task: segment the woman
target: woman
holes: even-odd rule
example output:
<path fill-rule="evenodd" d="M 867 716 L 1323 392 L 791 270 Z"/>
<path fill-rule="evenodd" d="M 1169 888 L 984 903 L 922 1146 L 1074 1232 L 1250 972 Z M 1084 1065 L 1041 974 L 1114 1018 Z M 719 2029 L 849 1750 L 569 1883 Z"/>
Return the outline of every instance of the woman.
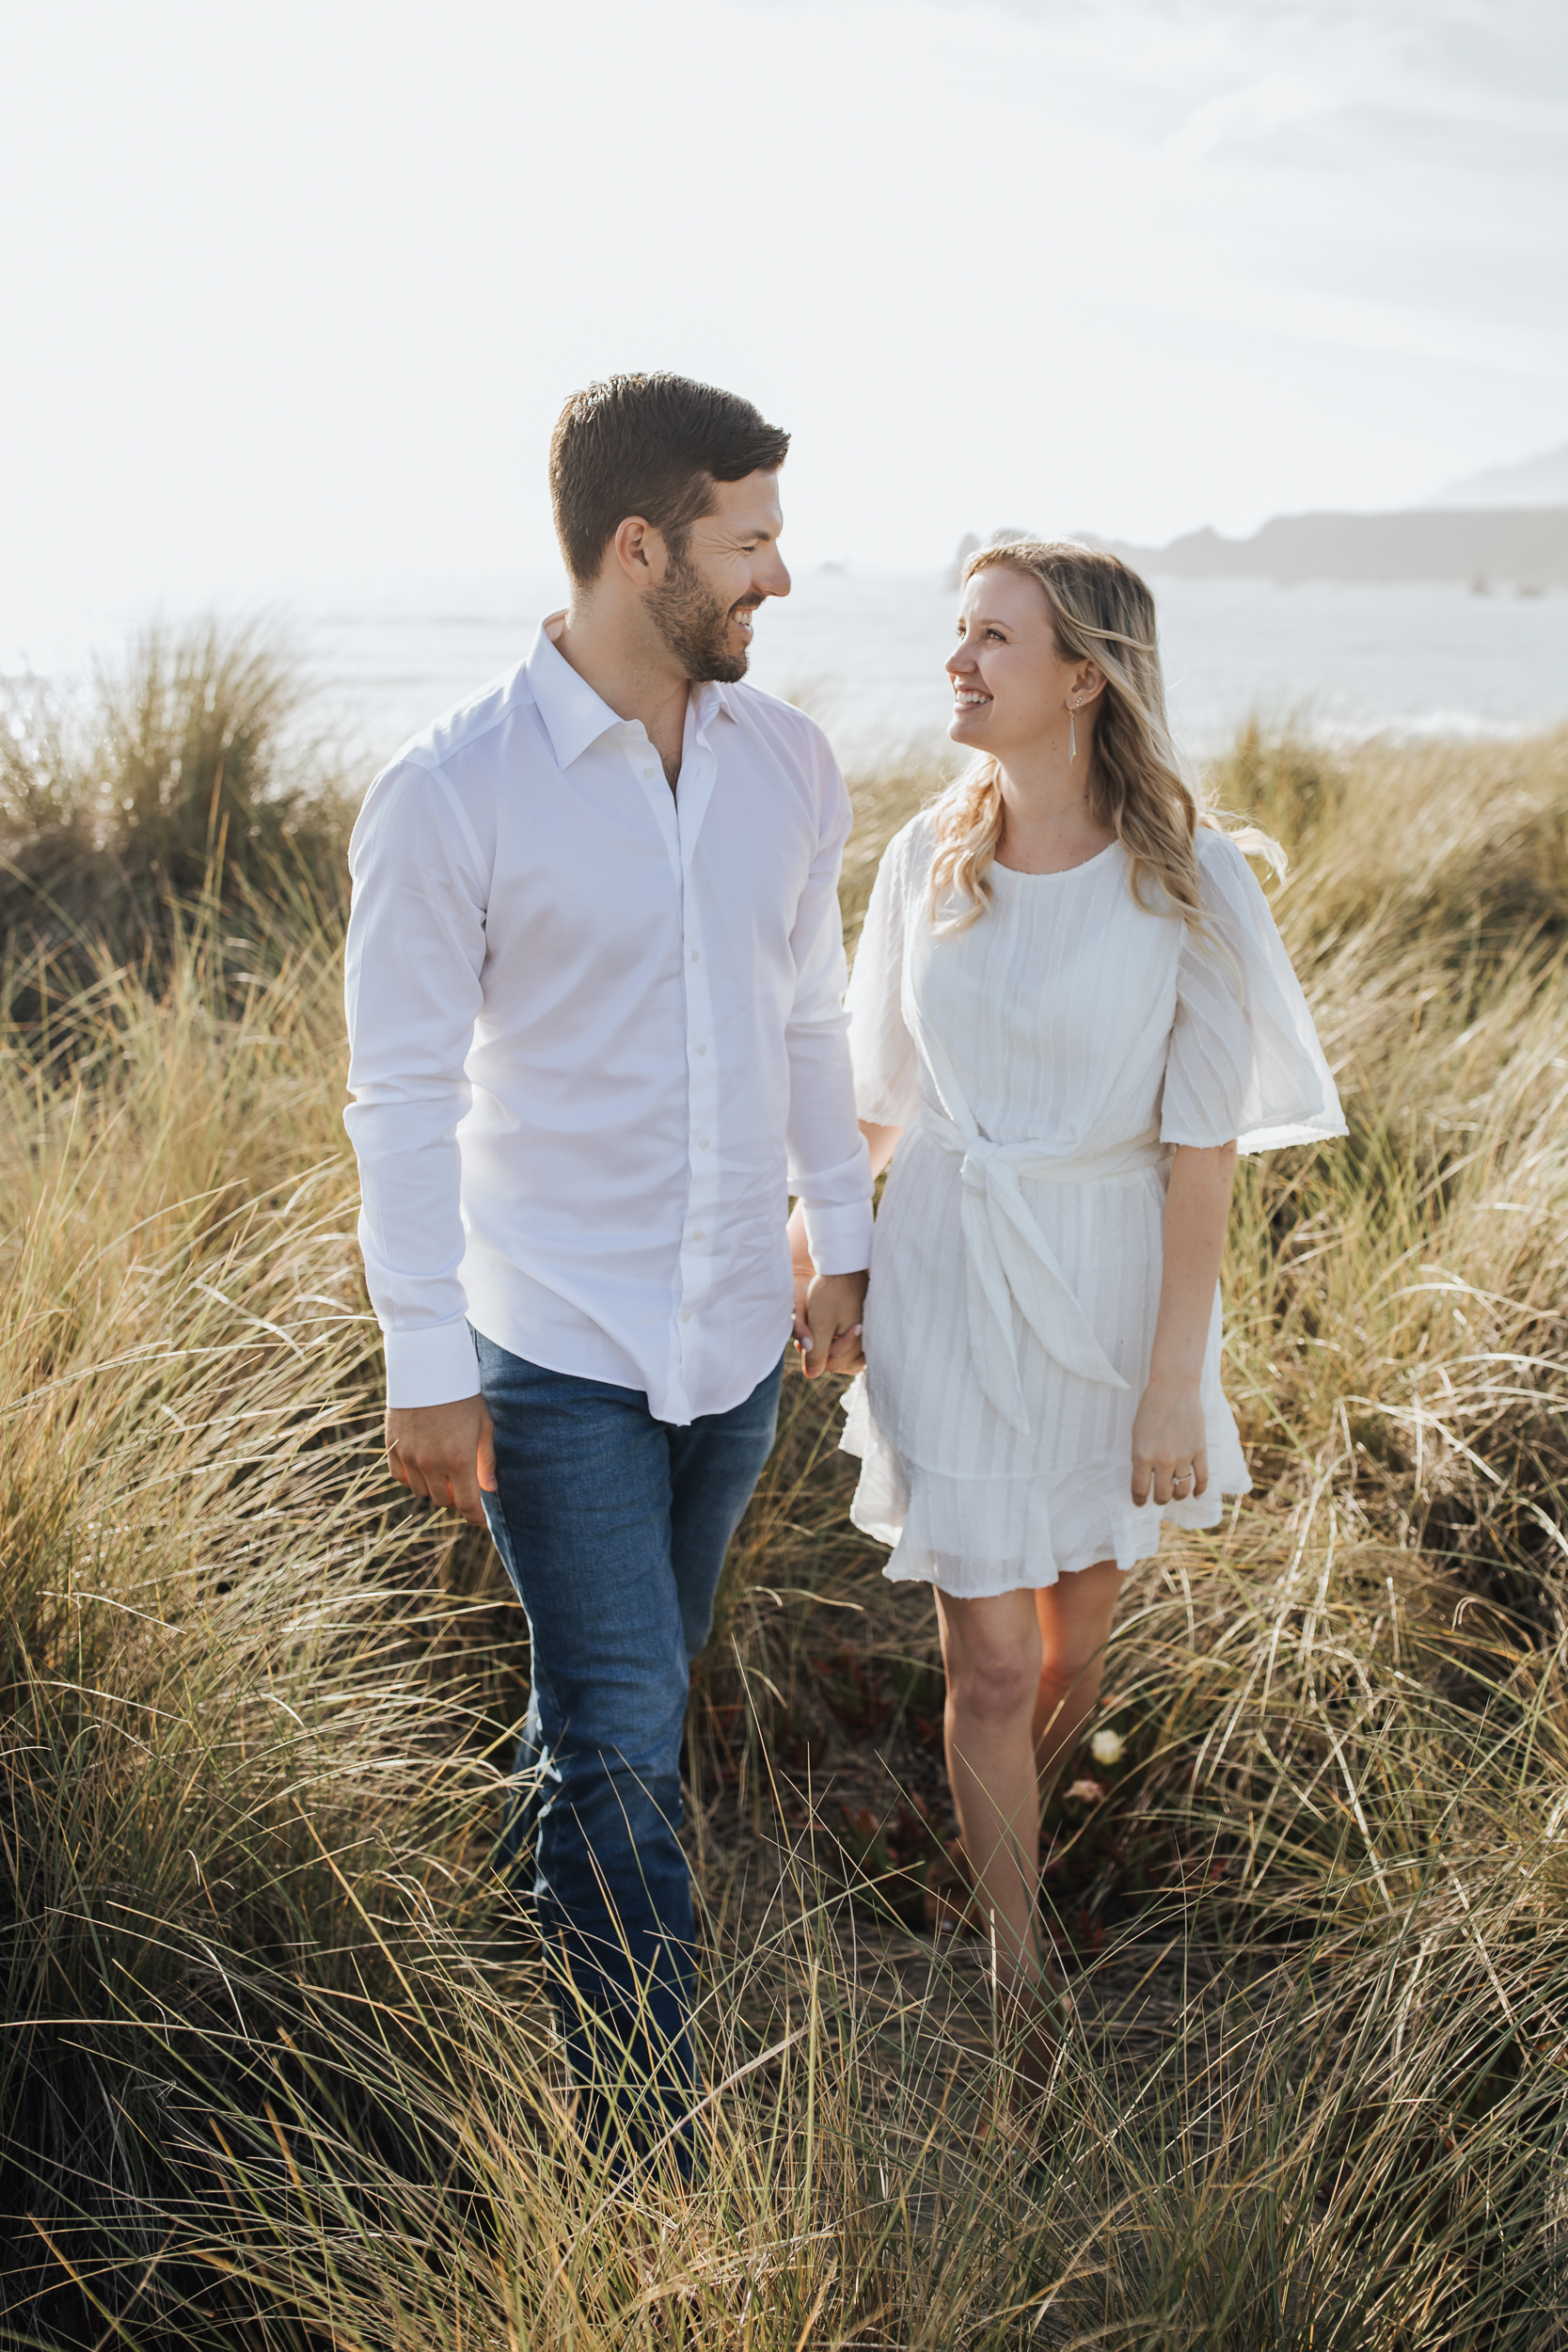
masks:
<path fill-rule="evenodd" d="M 1115 556 L 1071 545 L 1016 544 L 985 548 L 968 564 L 954 655 L 952 738 L 977 755 L 968 772 L 889 844 L 877 879 L 848 995 L 859 1111 L 876 1168 L 894 1163 L 877 1223 L 863 1334 L 865 1372 L 847 1397 L 847 1450 L 863 1457 L 854 1523 L 895 1549 L 886 1574 L 933 1583 L 947 1679 L 946 1756 L 967 1859 L 994 1925 L 998 2004 L 1022 2026 L 1026 2074 L 1048 2049 L 1046 1970 L 1036 1925 L 1040 1799 L 1097 1704 L 1103 1652 L 1123 1575 L 1157 1550 L 1163 1523 L 1207 1528 L 1250 1482 L 1220 1379 L 1219 1273 L 1236 1153 L 1344 1133 L 1338 1098 L 1303 997 L 1243 850 L 1198 809 L 1167 735 L 1151 596 Z M 798 1276 L 810 1271 L 800 1225 L 792 1233 Z"/>

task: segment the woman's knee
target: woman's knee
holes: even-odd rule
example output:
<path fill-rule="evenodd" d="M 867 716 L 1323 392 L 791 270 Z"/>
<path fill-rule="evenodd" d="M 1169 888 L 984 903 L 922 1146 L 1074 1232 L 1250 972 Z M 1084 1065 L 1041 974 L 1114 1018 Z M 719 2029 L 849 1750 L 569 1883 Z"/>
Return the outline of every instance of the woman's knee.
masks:
<path fill-rule="evenodd" d="M 1055 1586 L 1044 1589 L 1038 1598 L 1042 1682 L 1064 1692 L 1097 1681 L 1123 1581 L 1113 1561 L 1061 1578 Z"/>
<path fill-rule="evenodd" d="M 1102 1672 L 1102 1652 L 1097 1650 L 1086 1653 L 1046 1653 L 1042 1661 L 1037 1688 L 1040 1698 L 1060 1703 L 1079 1701 L 1089 1705 L 1097 1694 Z"/>
<path fill-rule="evenodd" d="M 959 1717 L 978 1723 L 1004 1724 L 1031 1713 L 1040 1666 L 1040 1633 L 1031 1595 L 1022 1592 L 964 1601 L 938 1591 L 938 1605 L 950 1706 Z"/>
<path fill-rule="evenodd" d="M 956 1713 L 966 1720 L 997 1724 L 1030 1716 L 1037 1685 L 1038 1660 L 1019 1654 L 981 1653 L 950 1661 L 948 1671 L 949 1696 Z"/>

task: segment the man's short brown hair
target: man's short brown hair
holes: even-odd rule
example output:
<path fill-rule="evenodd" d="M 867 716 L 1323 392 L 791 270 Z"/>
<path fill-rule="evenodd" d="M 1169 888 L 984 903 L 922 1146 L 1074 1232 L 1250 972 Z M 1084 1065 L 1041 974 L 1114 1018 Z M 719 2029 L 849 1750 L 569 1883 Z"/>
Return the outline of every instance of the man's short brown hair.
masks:
<path fill-rule="evenodd" d="M 714 483 L 738 481 L 753 471 L 777 471 L 784 460 L 791 437 L 768 423 L 753 405 L 737 396 L 673 373 L 618 374 L 568 397 L 556 425 L 550 450 L 550 485 L 557 533 L 569 574 L 580 585 L 597 578 L 609 544 L 624 519 L 637 515 L 659 531 L 679 561 L 690 526 L 712 508 Z"/>

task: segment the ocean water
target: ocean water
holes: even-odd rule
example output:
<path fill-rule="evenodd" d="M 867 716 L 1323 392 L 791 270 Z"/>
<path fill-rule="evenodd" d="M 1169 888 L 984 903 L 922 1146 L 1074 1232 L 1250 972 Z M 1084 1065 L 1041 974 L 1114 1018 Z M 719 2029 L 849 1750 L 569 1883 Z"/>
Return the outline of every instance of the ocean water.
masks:
<path fill-rule="evenodd" d="M 1153 577 L 1173 726 L 1195 756 L 1215 753 L 1252 714 L 1270 723 L 1292 720 L 1343 740 L 1381 732 L 1509 736 L 1568 721 L 1568 593 L 1475 595 L 1455 585 L 1320 583 L 1280 587 L 1265 581 Z M 298 592 L 272 605 L 301 651 L 317 688 L 315 721 L 367 775 L 408 735 L 512 666 L 528 649 L 539 616 L 564 600 L 560 578 L 543 573 L 490 579 L 372 582 L 333 594 Z M 892 751 L 943 743 L 949 698 L 942 664 L 951 644 L 956 595 L 937 574 L 881 574 L 827 566 L 798 575 L 792 595 L 762 608 L 750 675 L 757 684 L 806 705 L 829 727 L 846 767 L 864 766 Z M 113 656 L 139 614 L 106 612 L 28 637 L 14 614 L 0 613 L 0 666 L 68 677 L 85 669 L 90 651 Z"/>
<path fill-rule="evenodd" d="M 1568 594 L 1476 596 L 1453 586 L 1311 583 L 1288 588 L 1247 580 L 1199 580 L 1154 578 L 1173 726 L 1195 756 L 1217 752 L 1253 713 L 1271 723 L 1292 719 L 1346 739 L 1379 732 L 1501 735 L 1568 721 Z M 808 706 L 829 729 L 847 766 L 863 765 L 893 749 L 944 741 L 950 694 L 942 665 L 952 644 L 956 595 L 939 577 L 844 571 L 816 570 L 798 579 L 791 596 L 762 608 L 749 675 L 758 685 Z M 312 662 L 352 731 L 374 756 L 525 653 L 539 615 L 562 599 L 559 582 L 464 583 L 436 596 L 410 587 L 376 599 L 322 607 L 301 616 Z"/>

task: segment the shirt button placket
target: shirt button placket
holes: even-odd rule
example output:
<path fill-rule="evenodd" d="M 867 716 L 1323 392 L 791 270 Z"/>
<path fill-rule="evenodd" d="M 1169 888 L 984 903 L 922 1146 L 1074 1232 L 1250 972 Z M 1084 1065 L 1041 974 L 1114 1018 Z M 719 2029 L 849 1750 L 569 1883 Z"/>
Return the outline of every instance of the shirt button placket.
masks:
<path fill-rule="evenodd" d="M 686 991 L 690 1175 L 687 1233 L 682 1251 L 679 1328 L 689 1388 L 691 1380 L 693 1359 L 703 1334 L 702 1317 L 711 1273 L 711 1237 L 717 1229 L 717 1172 L 718 1092 L 716 1057 L 708 1051 L 711 1018 L 706 972 L 692 894 L 689 885 L 683 908 L 686 958 Z"/>
<path fill-rule="evenodd" d="M 679 813 L 674 796 L 668 792 L 656 752 L 641 725 L 627 723 L 622 737 L 628 766 L 651 802 L 673 867 L 678 931 L 683 943 L 683 971 L 686 981 L 686 1027 L 689 1066 L 694 1025 L 690 964 L 700 961 L 699 949 L 689 941 L 679 835 Z M 672 1403 L 678 1416 L 691 1389 L 689 1345 L 700 1327 L 701 1295 L 691 1296 L 693 1266 L 689 1261 L 689 1242 L 683 1237 L 678 1255 L 676 1309 L 671 1342 Z M 689 1218 L 700 1204 L 695 1163 L 702 1155 L 691 1150 L 700 1119 L 708 1126 L 713 1122 L 706 1105 L 698 1101 L 689 1080 Z"/>

